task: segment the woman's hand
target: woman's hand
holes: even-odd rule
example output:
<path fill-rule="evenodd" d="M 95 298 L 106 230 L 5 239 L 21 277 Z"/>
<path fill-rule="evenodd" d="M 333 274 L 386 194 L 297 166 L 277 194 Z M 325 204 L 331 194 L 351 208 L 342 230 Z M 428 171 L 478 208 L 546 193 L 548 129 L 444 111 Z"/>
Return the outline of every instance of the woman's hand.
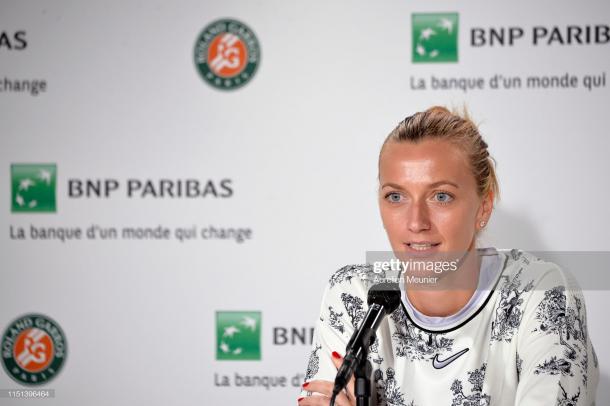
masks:
<path fill-rule="evenodd" d="M 304 397 L 298 399 L 298 406 L 329 406 L 334 384 L 333 382 L 322 380 L 313 380 L 303 384 L 302 387 L 308 391 L 318 393 L 311 396 Z M 348 384 L 346 389 L 338 394 L 335 400 L 335 406 L 356 406 L 356 401 L 354 391 L 354 377 L 352 376 Z M 332 360 L 338 371 L 343 361 L 343 357 L 335 351 L 332 352 Z"/>

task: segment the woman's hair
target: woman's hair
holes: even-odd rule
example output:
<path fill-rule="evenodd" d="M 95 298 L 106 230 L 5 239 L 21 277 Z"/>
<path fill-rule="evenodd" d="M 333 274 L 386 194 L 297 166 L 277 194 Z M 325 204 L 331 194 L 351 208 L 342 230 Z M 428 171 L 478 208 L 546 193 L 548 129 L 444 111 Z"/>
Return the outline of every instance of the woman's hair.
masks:
<path fill-rule="evenodd" d="M 485 196 L 491 191 L 495 200 L 499 199 L 499 186 L 495 169 L 495 161 L 490 155 L 487 149 L 488 145 L 482 138 L 475 123 L 471 120 L 465 108 L 461 114 L 456 111 L 450 112 L 447 108 L 440 106 L 434 106 L 422 112 L 418 112 L 404 119 L 396 127 L 386 138 L 381 148 L 379 156 L 379 165 L 385 145 L 389 142 L 411 142 L 415 143 L 428 139 L 447 140 L 459 147 L 466 155 L 470 164 L 477 185 L 479 196 Z"/>

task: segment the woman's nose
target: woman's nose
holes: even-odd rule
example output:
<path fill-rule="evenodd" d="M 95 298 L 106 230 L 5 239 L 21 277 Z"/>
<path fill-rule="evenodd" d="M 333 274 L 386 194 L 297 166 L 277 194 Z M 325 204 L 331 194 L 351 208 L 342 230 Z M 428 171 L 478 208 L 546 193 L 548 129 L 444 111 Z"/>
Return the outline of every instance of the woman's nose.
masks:
<path fill-rule="evenodd" d="M 414 202 L 410 206 L 407 212 L 407 222 L 409 230 L 414 233 L 429 230 L 430 228 L 430 220 L 427 206 L 426 206 L 425 202 Z"/>

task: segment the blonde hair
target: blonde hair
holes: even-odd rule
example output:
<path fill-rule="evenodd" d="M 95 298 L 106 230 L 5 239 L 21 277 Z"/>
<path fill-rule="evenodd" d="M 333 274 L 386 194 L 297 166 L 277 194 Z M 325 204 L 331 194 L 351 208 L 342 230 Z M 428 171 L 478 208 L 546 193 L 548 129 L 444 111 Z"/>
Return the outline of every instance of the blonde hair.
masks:
<path fill-rule="evenodd" d="M 466 155 L 471 167 L 477 186 L 479 196 L 482 197 L 491 192 L 494 200 L 499 200 L 499 186 L 495 169 L 496 163 L 489 153 L 487 144 L 480 135 L 477 125 L 472 121 L 466 109 L 461 112 L 456 111 L 452 112 L 441 106 L 434 106 L 422 112 L 418 112 L 404 119 L 396 127 L 386 138 L 380 150 L 378 168 L 384 148 L 388 142 L 411 142 L 415 143 L 427 139 L 447 140 L 459 147 Z"/>

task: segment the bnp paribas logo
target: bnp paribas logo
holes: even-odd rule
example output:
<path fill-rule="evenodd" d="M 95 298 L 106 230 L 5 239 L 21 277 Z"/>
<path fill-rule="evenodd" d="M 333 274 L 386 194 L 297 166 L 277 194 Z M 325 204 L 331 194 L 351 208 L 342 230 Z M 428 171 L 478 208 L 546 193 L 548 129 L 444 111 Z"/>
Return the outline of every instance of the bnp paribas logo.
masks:
<path fill-rule="evenodd" d="M 57 168 L 55 164 L 11 164 L 11 185 L 12 183 L 11 204 L 12 212 L 56 212 L 56 184 Z"/>
<path fill-rule="evenodd" d="M 216 311 L 216 330 L 217 334 L 216 345 L 216 360 L 261 360 L 261 312 L 249 311 Z"/>
<path fill-rule="evenodd" d="M 443 63 L 458 62 L 458 26 L 459 18 L 458 13 L 428 13 L 424 14 L 414 13 L 412 16 L 412 61 L 415 63 Z"/>

